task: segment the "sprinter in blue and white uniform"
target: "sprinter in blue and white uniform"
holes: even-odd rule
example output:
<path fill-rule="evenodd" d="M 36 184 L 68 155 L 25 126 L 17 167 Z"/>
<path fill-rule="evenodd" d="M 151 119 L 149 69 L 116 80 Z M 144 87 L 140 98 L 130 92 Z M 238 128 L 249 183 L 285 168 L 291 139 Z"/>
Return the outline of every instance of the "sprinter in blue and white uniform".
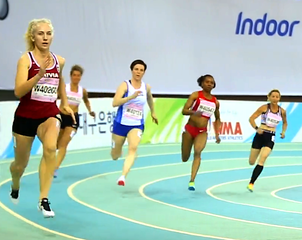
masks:
<path fill-rule="evenodd" d="M 266 160 L 270 154 L 273 149 L 275 140 L 276 130 L 277 125 L 282 121 L 283 123 L 282 128 L 282 132 L 280 133 L 282 140 L 285 136 L 285 133 L 287 129 L 287 123 L 286 110 L 279 106 L 278 103 L 281 97 L 280 91 L 274 88 L 268 95 L 268 100 L 270 103 L 261 106 L 253 113 L 249 119 L 250 124 L 256 131 L 253 141 L 250 154 L 249 161 L 249 165 L 254 165 L 259 155 L 258 163 L 253 171 L 248 187 L 247 187 L 249 191 L 253 192 L 254 184 L 257 179 L 260 175 L 263 169 Z M 261 115 L 261 125 L 258 127 L 255 122 L 255 119 L 259 117 Z"/>
<path fill-rule="evenodd" d="M 147 65 L 141 60 L 136 60 L 131 63 L 130 68 L 132 72 L 132 78 L 123 82 L 118 88 L 113 99 L 113 107 L 119 107 L 114 121 L 112 135 L 112 146 L 111 155 L 113 160 L 117 160 L 122 154 L 122 148 L 127 137 L 128 145 L 128 154 L 126 157 L 121 177 L 117 181 L 118 185 L 125 186 L 125 179 L 135 161 L 137 149 L 144 131 L 144 107 L 146 103 L 148 103 L 152 119 L 158 125 L 158 120 L 154 111 L 153 98 L 150 85 L 143 82 L 142 79 L 147 68 Z"/>

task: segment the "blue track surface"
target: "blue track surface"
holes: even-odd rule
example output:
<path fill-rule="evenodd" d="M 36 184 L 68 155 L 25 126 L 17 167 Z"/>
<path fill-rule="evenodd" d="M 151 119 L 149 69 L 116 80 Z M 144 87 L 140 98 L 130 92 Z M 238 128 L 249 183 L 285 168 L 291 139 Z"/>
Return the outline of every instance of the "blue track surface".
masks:
<path fill-rule="evenodd" d="M 286 199 L 295 201 L 300 202 L 301 202 L 302 205 L 302 186 L 298 186 L 300 187 L 294 187 L 278 191 L 276 194 L 278 196 Z"/>
<path fill-rule="evenodd" d="M 72 200 L 67 193 L 68 187 L 75 182 L 98 174 L 122 170 L 123 161 L 105 161 L 107 162 L 84 164 L 60 169 L 59 178 L 54 181 L 50 196 L 50 200 L 57 216 L 53 219 L 45 219 L 37 211 L 36 206 L 38 197 L 37 174 L 33 174 L 23 177 L 20 194 L 20 203 L 16 206 L 11 203 L 8 197 L 10 182 L 3 185 L 0 189 L 0 201 L 12 210 L 28 219 L 49 229 L 80 238 L 92 240 L 106 239 L 115 240 L 119 239 L 128 240 L 133 240 L 139 237 L 146 240 L 163 239 L 178 239 L 182 240 L 211 239 L 171 232 L 152 228 L 133 223 L 105 214 L 95 211 Z M 216 172 L 198 174 L 196 183 L 197 191 L 193 193 L 187 190 L 188 177 L 178 177 L 161 181 L 147 186 L 143 191 L 147 196 L 157 200 L 185 208 L 217 214 L 224 216 L 253 221 L 302 228 L 301 214 L 282 212 L 229 203 L 211 197 L 204 192 L 212 186 L 222 183 L 249 178 L 251 174 L 252 168 L 235 170 L 224 170 Z M 180 154 L 173 154 L 169 155 L 142 157 L 135 164 L 135 168 L 154 165 L 170 164 L 180 162 Z M 218 159 L 226 159 L 225 164 L 233 159 L 242 158 L 242 162 L 247 163 L 247 159 L 248 152 L 220 152 L 204 153 L 202 157 L 204 162 L 214 162 Z M 283 174 L 292 174 L 301 173 L 301 166 L 266 167 L 261 177 L 273 176 Z M 300 194 L 302 187 L 277 192 L 278 196 L 298 201 L 302 201 Z M 233 195 L 234 200 L 247 196 L 251 198 L 258 196 L 245 190 L 246 182 L 242 182 L 243 188 L 237 191 L 226 192 L 222 194 Z M 99 191 L 97 185 L 91 179 L 92 189 L 87 193 L 89 198 L 97 198 L 102 202 L 102 196 L 109 194 L 105 191 Z M 137 192 L 128 191 L 117 203 L 123 205 L 123 199 L 137 196 Z M 286 158 L 289 154 L 287 151 L 276 151 L 272 153 L 271 158 L 275 156 Z M 302 155 L 302 151 L 290 152 L 291 157 Z M 169 171 L 169 167 L 163 167 L 160 171 Z M 150 209 L 141 214 L 151 214 Z M 117 183 L 112 182 L 112 186 L 107 186 L 110 188 Z"/>

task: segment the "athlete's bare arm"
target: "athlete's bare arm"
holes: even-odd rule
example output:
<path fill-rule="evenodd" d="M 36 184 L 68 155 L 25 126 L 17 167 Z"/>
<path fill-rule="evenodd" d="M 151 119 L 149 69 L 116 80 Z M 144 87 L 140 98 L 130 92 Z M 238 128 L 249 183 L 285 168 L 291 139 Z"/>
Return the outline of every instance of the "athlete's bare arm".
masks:
<path fill-rule="evenodd" d="M 88 97 L 88 93 L 86 89 L 83 89 L 83 100 L 87 109 L 89 112 L 90 114 L 92 110 L 91 111 L 91 107 L 90 102 Z"/>
<path fill-rule="evenodd" d="M 260 107 L 250 116 L 249 121 L 252 127 L 255 129 L 257 125 L 256 126 L 255 119 L 257 119 L 264 111 L 265 113 L 267 109 L 267 105 L 263 105 Z"/>
<path fill-rule="evenodd" d="M 282 115 L 282 119 L 283 123 L 282 128 L 282 132 L 281 134 L 285 135 L 285 133 L 287 129 L 288 124 L 287 121 L 287 117 L 286 110 L 282 108 L 281 107 Z"/>
<path fill-rule="evenodd" d="M 63 70 L 65 63 L 65 59 L 62 57 L 58 55 L 57 54 L 57 58 L 59 62 L 60 68 L 60 73 L 59 71 L 60 77 L 58 91 L 60 99 L 61 99 L 61 104 L 62 106 L 66 106 L 68 105 L 68 101 L 67 98 L 65 85 L 64 78 L 62 72 L 63 74 Z"/>
<path fill-rule="evenodd" d="M 215 122 L 214 126 L 215 130 L 215 134 L 218 135 L 219 133 L 220 128 L 221 126 L 220 111 L 220 104 L 218 100 L 216 102 L 216 109 L 214 113 L 215 118 Z"/>
<path fill-rule="evenodd" d="M 194 115 L 196 112 L 192 110 L 189 109 L 192 107 L 192 106 L 194 102 L 198 97 L 198 92 L 193 92 L 189 97 L 186 103 L 185 104 L 183 109 L 182 112 L 183 115 Z"/>
<path fill-rule="evenodd" d="M 130 100 L 136 98 L 138 95 L 140 91 L 136 91 L 133 95 L 125 97 L 123 97 L 124 95 L 127 91 L 127 83 L 125 82 L 123 82 L 118 88 L 113 99 L 112 107 L 117 107 L 124 104 Z"/>
<path fill-rule="evenodd" d="M 150 109 L 151 114 L 155 113 L 154 112 L 154 106 L 153 97 L 151 91 L 151 86 L 149 84 L 145 84 L 147 85 L 147 99 L 148 105 Z"/>
<path fill-rule="evenodd" d="M 15 84 L 14 93 L 17 98 L 20 98 L 27 94 L 36 84 L 43 76 L 42 72 L 40 71 L 39 73 L 29 80 L 28 79 L 28 72 L 30 64 L 29 55 L 28 57 L 27 53 L 22 55 L 20 59 L 18 60 L 16 77 L 15 78 Z"/>

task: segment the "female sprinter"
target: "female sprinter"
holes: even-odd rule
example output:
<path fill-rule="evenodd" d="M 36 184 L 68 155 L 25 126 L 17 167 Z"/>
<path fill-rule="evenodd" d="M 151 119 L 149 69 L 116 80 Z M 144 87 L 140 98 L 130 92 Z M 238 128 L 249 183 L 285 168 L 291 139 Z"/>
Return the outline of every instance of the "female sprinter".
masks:
<path fill-rule="evenodd" d="M 187 162 L 190 156 L 191 150 L 194 144 L 194 158 L 192 166 L 191 177 L 189 184 L 188 189 L 195 192 L 195 179 L 200 166 L 201 158 L 201 153 L 206 145 L 208 133 L 207 132 L 207 128 L 208 122 L 212 115 L 215 114 L 216 121 L 213 123 L 215 132 L 216 143 L 220 143 L 219 133 L 220 125 L 221 125 L 219 109 L 220 105 L 215 96 L 211 94 L 212 89 L 214 89 L 216 85 L 214 78 L 210 75 L 206 75 L 200 77 L 197 81 L 199 86 L 204 90 L 194 92 L 190 95 L 182 111 L 182 115 L 190 115 L 189 120 L 185 126 L 185 130 L 182 134 L 182 161 Z"/>
<path fill-rule="evenodd" d="M 113 100 L 113 107 L 118 107 L 117 114 L 114 121 L 112 136 L 112 146 L 111 155 L 113 160 L 117 160 L 121 156 L 123 145 L 127 137 L 128 145 L 128 154 L 125 160 L 121 177 L 117 181 L 118 185 L 125 186 L 125 179 L 135 161 L 137 149 L 141 139 L 142 134 L 144 131 L 144 108 L 146 101 L 148 104 L 150 109 L 152 120 L 158 125 L 158 120 L 155 114 L 153 103 L 153 98 L 150 85 L 143 82 L 142 78 L 148 66 L 141 60 L 136 60 L 131 63 L 130 68 L 132 72 L 132 78 L 123 82 L 118 88 Z"/>
<path fill-rule="evenodd" d="M 57 96 L 57 91 L 62 99 L 60 109 L 66 114 L 70 114 L 75 122 L 75 118 L 72 110 L 68 105 L 64 84 L 62 77 L 62 71 L 65 61 L 65 59 L 49 51 L 50 46 L 53 38 L 53 27 L 50 20 L 46 19 L 34 19 L 29 24 L 26 36 L 27 48 L 28 52 L 22 55 L 18 62 L 16 75 L 14 92 L 16 97 L 20 98 L 20 102 L 16 110 L 12 127 L 14 142 L 14 148 L 15 158 L 10 167 L 12 179 L 11 194 L 10 192 L 11 199 L 14 203 L 18 203 L 20 184 L 20 180 L 29 161 L 32 144 L 36 134 L 43 144 L 43 155 L 39 167 L 40 192 L 38 209 L 43 213 L 44 217 L 54 217 L 54 213 L 50 207 L 48 196 L 52 181 L 55 168 L 56 158 L 56 146 L 61 122 L 60 111 L 56 104 Z"/>
<path fill-rule="evenodd" d="M 76 124 L 73 123 L 73 120 L 70 115 L 68 115 L 61 113 L 62 122 L 61 126 L 61 130 L 59 134 L 58 145 L 57 144 L 58 149 L 56 169 L 53 177 L 57 177 L 57 171 L 65 158 L 67 147 L 69 143 L 76 133 L 79 126 L 79 116 L 78 114 L 79 106 L 83 99 L 87 109 L 92 117 L 95 117 L 95 113 L 91 109 L 90 103 L 86 89 L 79 85 L 79 83 L 83 74 L 84 70 L 81 66 L 75 65 L 71 68 L 70 75 L 71 83 L 66 85 L 66 91 L 68 102 L 70 107 L 73 111 L 76 119 Z"/>
<path fill-rule="evenodd" d="M 258 163 L 254 169 L 248 186 L 247 187 L 249 191 L 253 192 L 254 184 L 256 180 L 260 175 L 263 169 L 266 160 L 270 154 L 274 146 L 276 128 L 280 121 L 283 121 L 281 136 L 282 140 L 285 136 L 285 133 L 287 129 L 287 123 L 286 110 L 282 108 L 278 105 L 281 97 L 280 91 L 275 89 L 270 91 L 268 95 L 268 100 L 270 103 L 261 106 L 253 113 L 249 119 L 250 124 L 256 131 L 252 144 L 249 160 L 249 165 L 254 165 L 259 156 Z M 261 114 L 261 123 L 259 127 L 255 124 L 255 119 L 259 117 Z"/>

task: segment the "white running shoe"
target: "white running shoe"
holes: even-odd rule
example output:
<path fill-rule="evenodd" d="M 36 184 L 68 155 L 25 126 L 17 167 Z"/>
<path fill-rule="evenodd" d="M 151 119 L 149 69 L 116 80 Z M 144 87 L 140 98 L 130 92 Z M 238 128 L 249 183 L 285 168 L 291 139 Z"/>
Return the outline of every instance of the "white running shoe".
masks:
<path fill-rule="evenodd" d="M 125 186 L 125 176 L 121 176 L 117 181 L 117 184 L 120 186 Z"/>
<path fill-rule="evenodd" d="M 47 198 L 43 198 L 43 199 L 39 201 L 38 208 L 38 210 L 42 212 L 43 216 L 46 218 L 52 218 L 56 215 L 55 214 L 50 207 L 50 203 L 48 199 Z"/>

